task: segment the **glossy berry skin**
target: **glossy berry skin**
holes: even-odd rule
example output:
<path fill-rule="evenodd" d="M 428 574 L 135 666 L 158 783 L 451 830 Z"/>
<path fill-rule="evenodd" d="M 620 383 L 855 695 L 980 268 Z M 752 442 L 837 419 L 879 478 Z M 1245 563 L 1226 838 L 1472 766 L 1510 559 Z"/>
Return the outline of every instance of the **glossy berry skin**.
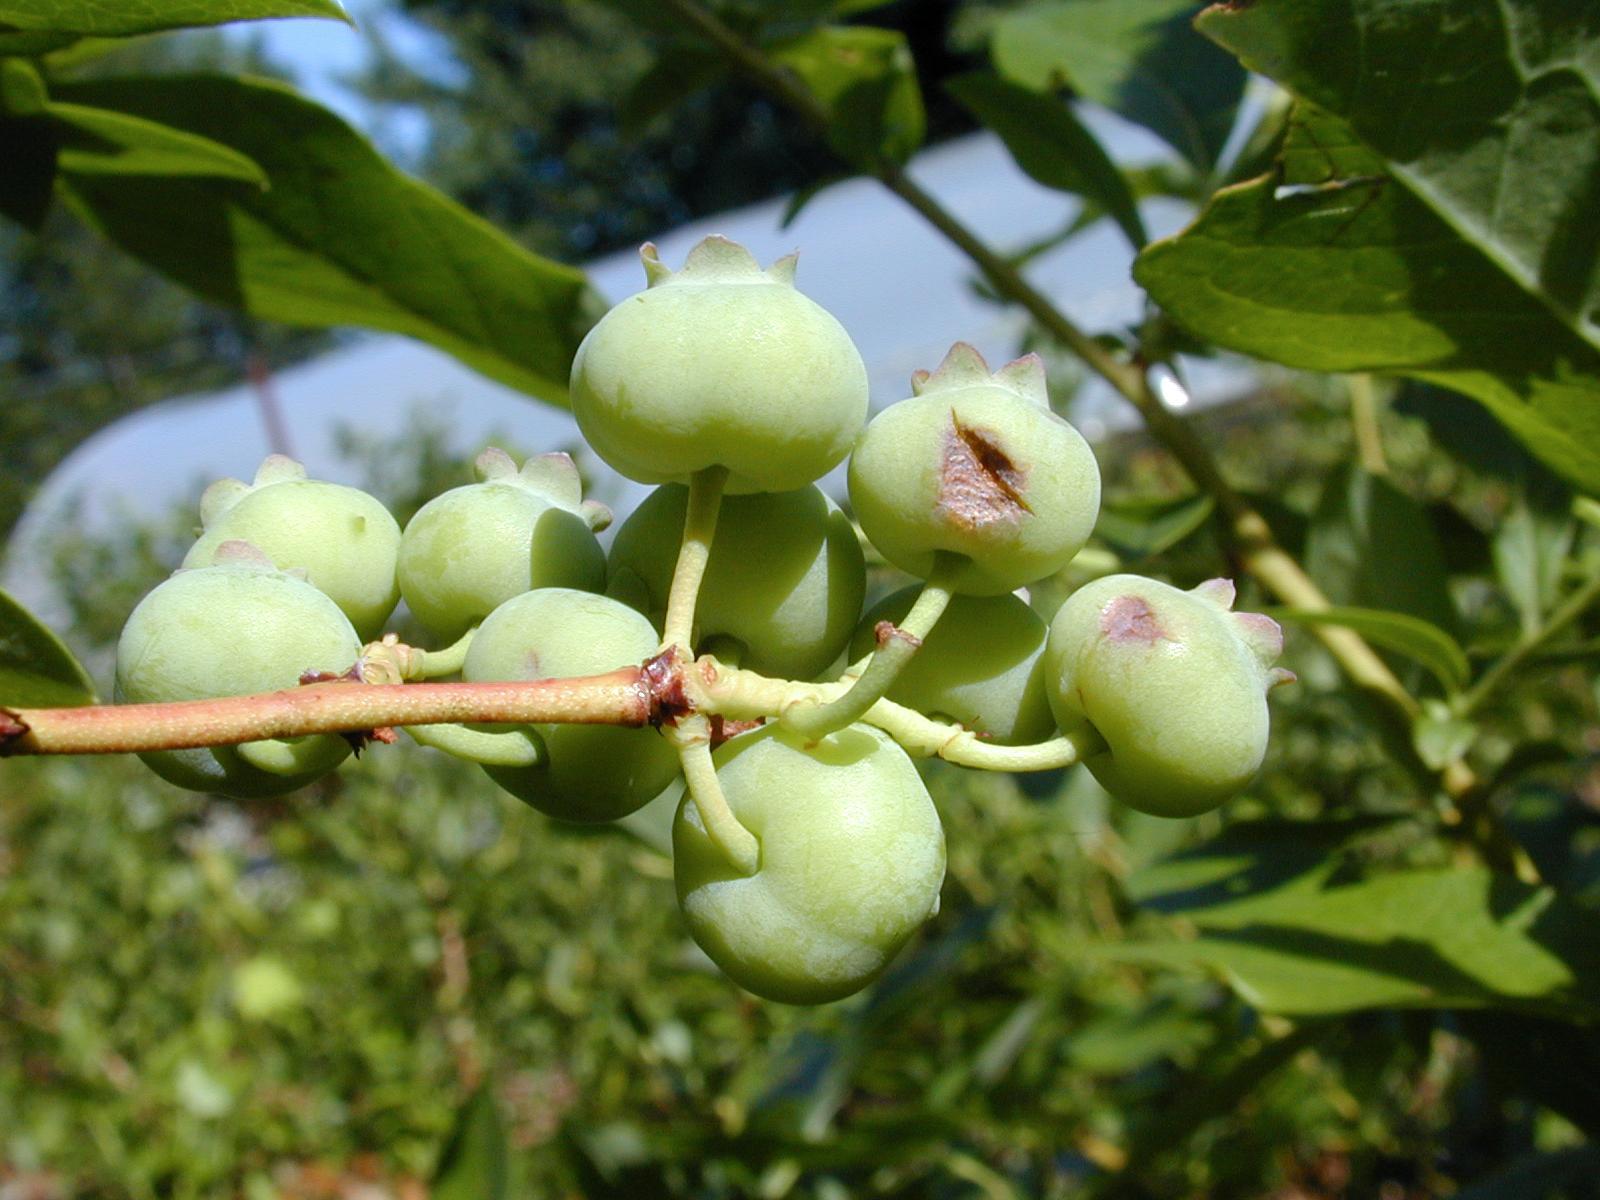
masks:
<path fill-rule="evenodd" d="M 222 542 L 240 539 L 257 547 L 280 569 L 303 569 L 309 582 L 335 601 L 363 639 L 377 638 L 400 597 L 395 571 L 402 532 L 392 515 L 376 499 L 359 489 L 308 478 L 301 464 L 278 454 L 264 460 L 252 486 L 233 479 L 222 480 L 208 488 L 200 506 L 205 531 L 183 560 L 183 567 L 209 565 Z"/>
<path fill-rule="evenodd" d="M 865 572 L 862 548 L 851 524 L 814 485 L 793 491 L 732 496 L 723 501 L 696 610 L 694 647 L 737 658 L 738 665 L 767 675 L 795 679 L 812 679 L 836 660 L 852 633 L 864 598 Z M 687 488 L 667 484 L 651 494 L 619 528 L 608 559 L 608 593 L 641 610 L 659 625 L 664 615 L 686 509 Z"/>
<path fill-rule="evenodd" d="M 708 840 L 692 797 L 682 802 L 673 829 L 674 866 L 678 898 L 694 939 L 723 971 L 744 988 L 769 999 L 796 1004 L 822 1003 L 849 995 L 870 983 L 935 909 L 945 870 L 944 838 L 937 813 L 909 757 L 886 734 L 865 725 L 852 726 L 812 744 L 778 726 L 770 725 L 726 742 L 712 757 L 732 811 L 760 842 L 760 865 L 754 876 L 740 876 Z"/>
<path fill-rule="evenodd" d="M 1087 765 L 1108 792 L 1131 807 L 1160 817 L 1187 817 L 1212 809 L 1247 786 L 1262 762 L 1270 730 L 1266 691 L 1293 676 L 1270 665 L 1282 649 L 1281 631 L 1273 620 L 1259 614 L 1229 612 L 1234 590 L 1227 580 L 1212 580 L 1189 592 L 1131 574 L 1097 579 L 1069 597 L 1052 621 L 1046 655 L 1049 698 L 1063 729 L 1087 719 L 1107 742 L 1108 751 L 1087 759 Z"/>
<path fill-rule="evenodd" d="M 1022 600 L 1010 593 L 993 597 L 956 596 L 887 692 L 887 698 L 932 716 L 953 721 L 1001 745 L 1035 744 L 1054 735 L 1055 723 L 1046 694 L 1043 657 L 1048 627 Z M 900 622 L 910 610 L 921 587 L 913 586 L 887 596 L 867 612 L 851 642 L 849 658 L 856 662 L 876 646 L 875 630 L 880 621 Z"/>
<path fill-rule="evenodd" d="M 461 673 L 466 681 L 504 681 L 587 676 L 642 662 L 656 652 L 659 637 L 646 618 L 609 597 L 571 589 L 543 588 L 515 597 L 496 609 L 475 633 Z M 484 767 L 489 776 L 510 793 L 549 816 L 573 822 L 605 822 L 632 813 L 665 789 L 679 771 L 676 751 L 653 729 L 598 725 L 539 724 L 532 727 L 544 746 L 545 759 L 532 767 Z"/>
<path fill-rule="evenodd" d="M 181 701 L 295 688 L 304 671 L 345 672 L 360 654 L 361 640 L 335 602 L 303 579 L 277 570 L 267 560 L 228 557 L 240 543 L 223 543 L 221 564 L 179 571 L 144 597 L 129 616 L 117 646 L 115 695 L 121 703 Z M 180 787 L 241 797 L 271 796 L 298 789 L 336 767 L 349 753 L 349 744 L 337 736 L 323 735 L 267 745 L 287 748 L 296 769 L 287 774 L 263 770 L 246 759 L 252 748 L 229 746 L 144 753 L 139 757 L 158 774 Z"/>
<path fill-rule="evenodd" d="M 952 556 L 956 566 L 943 580 L 956 591 L 976 595 L 1001 595 L 1053 574 L 1069 562 L 1091 534 L 1099 507 L 1100 479 L 1095 457 L 1077 430 L 1046 407 L 1042 364 L 1031 354 L 991 375 L 981 357 L 970 346 L 956 344 L 936 373 L 914 376 L 915 395 L 880 412 L 858 438 L 850 459 L 849 490 L 855 514 L 870 542 L 893 564 L 920 578 L 931 577 L 939 551 Z"/>
<path fill-rule="evenodd" d="M 478 458 L 479 482 L 449 490 L 423 506 L 407 524 L 401 541 L 398 565 L 399 587 L 408 607 L 437 637 L 453 641 L 507 600 L 536 588 L 567 587 L 600 592 L 605 580 L 604 554 L 593 532 L 610 516 L 581 502 L 576 469 L 566 455 L 548 455 L 528 460 L 520 472 L 503 452 L 491 450 Z"/>
<path fill-rule="evenodd" d="M 716 465 L 728 469 L 727 493 L 794 490 L 816 480 L 844 458 L 867 413 L 868 382 L 861 356 L 838 321 L 793 287 L 793 255 L 763 272 L 748 251 L 724 238 L 712 237 L 691 251 L 681 272 L 667 271 L 649 244 L 641 251 L 650 287 L 616 306 L 590 331 L 576 353 L 571 376 L 571 408 L 586 439 L 598 455 L 621 474 L 643 483 L 686 483 L 693 473 Z"/>

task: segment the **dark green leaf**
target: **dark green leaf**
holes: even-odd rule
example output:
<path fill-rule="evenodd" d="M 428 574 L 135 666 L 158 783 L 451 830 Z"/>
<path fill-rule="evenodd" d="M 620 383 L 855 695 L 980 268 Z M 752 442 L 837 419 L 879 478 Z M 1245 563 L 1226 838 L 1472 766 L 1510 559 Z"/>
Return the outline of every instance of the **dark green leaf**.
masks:
<path fill-rule="evenodd" d="M 505 1130 L 490 1088 L 483 1087 L 473 1094 L 457 1113 L 454 1127 L 436 1166 L 429 1195 L 434 1200 L 501 1200 L 508 1195 L 507 1184 L 509 1148 Z"/>
<path fill-rule="evenodd" d="M 1218 972 L 1246 1001 L 1266 1011 L 1304 1015 L 1341 1013 L 1376 1007 L 1497 1007 L 1584 1020 L 1600 1013 L 1600 943 L 1593 937 L 1593 916 L 1554 894 L 1480 868 L 1399 872 L 1341 886 L 1281 889 L 1254 899 L 1187 914 L 1201 929 L 1190 941 L 1131 942 L 1102 949 L 1109 957 L 1152 964 L 1202 966 Z"/>
<path fill-rule="evenodd" d="M 29 229 L 38 230 L 48 212 L 54 191 L 58 137 L 49 122 L 38 118 L 9 118 L 0 116 L 0 158 L 4 159 L 5 169 L 0 172 L 0 212 Z"/>
<path fill-rule="evenodd" d="M 63 184 L 82 215 L 125 249 L 201 295 L 259 317 L 312 326 L 359 325 L 402 333 L 429 341 L 496 379 L 546 399 L 562 401 L 572 353 L 590 318 L 589 293 L 580 272 L 531 255 L 479 219 L 390 166 L 357 134 L 331 113 L 276 84 L 207 75 L 59 86 L 56 93 L 71 102 L 115 108 L 222 143 L 261 165 L 271 182 L 269 190 L 221 180 L 77 176 Z"/>
<path fill-rule="evenodd" d="M 1499 1089 L 1528 1098 L 1565 1116 L 1592 1137 L 1600 1138 L 1600 1029 L 1521 1015 L 1462 1013 L 1457 1017 L 1464 1032 L 1480 1047 L 1484 1072 Z"/>
<path fill-rule="evenodd" d="M 1083 197 L 1111 215 L 1137 251 L 1148 239 L 1128 182 L 1093 135 L 1083 124 L 1065 101 L 986 74 L 972 73 L 947 82 L 947 90 L 1004 141 L 1015 160 L 1030 177 L 1049 187 Z"/>
<path fill-rule="evenodd" d="M 20 708 L 68 707 L 95 703 L 95 689 L 86 672 L 60 641 L 7 593 L 0 591 L 0 703 Z"/>
<path fill-rule="evenodd" d="M 1042 0 L 1006 14 L 996 25 L 991 45 L 995 65 L 1006 77 L 1035 90 L 1052 90 L 1063 86 L 1150 129 L 1203 171 L 1211 169 L 1226 142 L 1247 76 L 1238 63 L 1200 37 L 1190 25 L 1199 6 L 1189 0 Z"/>
<path fill-rule="evenodd" d="M 1424 508 L 1389 481 L 1350 463 L 1331 477 L 1312 520 L 1305 553 L 1306 566 L 1336 606 L 1368 608 L 1408 614 L 1451 632 L 1457 627 L 1457 617 L 1448 588 L 1441 547 Z"/>
<path fill-rule="evenodd" d="M 1600 1178 L 1600 1146 L 1586 1145 L 1527 1154 L 1486 1176 L 1453 1193 L 1453 1200 L 1543 1200 L 1547 1197 L 1569 1194 L 1557 1190 L 1571 1184 Z"/>
<path fill-rule="evenodd" d="M 46 104 L 46 112 L 62 129 L 58 159 L 59 170 L 70 173 L 120 175 L 205 176 L 246 181 L 266 188 L 267 175 L 250 158 L 216 141 L 125 113 L 82 105 L 53 101 Z"/>
<path fill-rule="evenodd" d="M 828 139 L 833 148 L 853 165 L 866 166 L 883 161 L 903 164 L 921 145 L 925 130 L 925 112 L 910 51 L 902 33 L 864 26 L 827 26 L 769 47 L 771 57 L 797 74 L 825 108 L 829 116 Z"/>
<path fill-rule="evenodd" d="M 1221 191 L 1184 234 L 1148 246 L 1135 263 L 1135 276 L 1157 302 L 1195 333 L 1228 348 L 1291 366 L 1320 371 L 1375 371 L 1407 375 L 1464 393 L 1483 403 L 1542 460 L 1588 490 L 1600 492 L 1600 356 L 1424 205 L 1384 175 L 1339 174 L 1360 159 L 1338 146 L 1311 146 L 1306 133 L 1327 123 L 1301 120 L 1291 134 L 1282 177 L 1269 176 Z M 1302 179 L 1315 161 L 1323 162 L 1324 183 Z"/>
<path fill-rule="evenodd" d="M 726 58 L 712 48 L 695 43 L 675 41 L 667 45 L 624 96 L 618 110 L 620 126 L 624 137 L 639 138 L 654 120 L 685 100 L 724 77 L 728 70 Z"/>
<path fill-rule="evenodd" d="M 1426 667 L 1440 682 L 1447 693 L 1459 692 L 1468 681 L 1470 669 L 1465 652 L 1451 635 L 1430 622 L 1401 613 L 1377 609 L 1336 607 L 1325 610 L 1286 608 L 1268 608 L 1267 614 L 1280 621 L 1306 626 L 1333 625 L 1355 630 L 1370 642 L 1401 654 Z"/>
<path fill-rule="evenodd" d="M 1593 216 L 1600 206 L 1600 38 L 1590 5 L 1516 0 L 1491 5 L 1474 0 L 1258 0 L 1246 5 L 1215 5 L 1200 18 L 1199 29 L 1241 57 L 1247 65 L 1346 120 L 1361 141 L 1384 159 L 1390 174 L 1576 335 L 1600 350 L 1600 239 Z"/>
<path fill-rule="evenodd" d="M 77 35 L 51 32 L 24 32 L 9 30 L 0 30 L 0 56 L 39 56 L 70 45 L 77 40 Z"/>
<path fill-rule="evenodd" d="M 314 17 L 350 21 L 336 0 L 132 0 L 122 3 L 107 3 L 102 0 L 0 0 L 0 21 L 24 30 L 38 30 L 84 35 L 109 36 L 131 35 L 177 28 L 215 25 L 230 22 L 275 18 Z"/>
<path fill-rule="evenodd" d="M 1095 529 L 1095 535 L 1126 559 L 1139 559 L 1156 555 L 1176 545 L 1205 524 L 1214 509 L 1214 502 L 1209 496 L 1201 495 L 1172 500 L 1108 502 L 1101 507 Z"/>

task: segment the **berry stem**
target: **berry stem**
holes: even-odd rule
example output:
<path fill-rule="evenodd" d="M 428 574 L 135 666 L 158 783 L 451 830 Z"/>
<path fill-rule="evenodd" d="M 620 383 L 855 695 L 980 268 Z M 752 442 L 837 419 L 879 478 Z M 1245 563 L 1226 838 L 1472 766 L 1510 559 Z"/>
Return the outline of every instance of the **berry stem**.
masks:
<path fill-rule="evenodd" d="M 545 756 L 543 742 L 533 730 L 524 728 L 494 732 L 467 728 L 459 724 L 411 725 L 405 731 L 418 743 L 485 766 L 506 767 L 530 767 L 538 764 Z"/>
<path fill-rule="evenodd" d="M 710 748 L 710 726 L 706 717 L 698 715 L 683 719 L 667 733 L 678 749 L 688 790 L 701 817 L 707 836 L 733 867 L 746 876 L 754 875 L 759 867 L 759 842 L 731 810 L 716 774 Z"/>
<path fill-rule="evenodd" d="M 589 677 L 498 683 L 429 683 L 400 686 L 346 682 L 320 683 L 278 692 L 167 703 L 40 709 L 0 709 L 0 756 L 141 752 L 214 746 L 323 733 L 358 733 L 386 727 L 470 722 L 644 725 L 651 720 L 656 702 L 640 668 L 631 667 Z"/>
<path fill-rule="evenodd" d="M 880 622 L 877 630 L 878 644 L 862 672 L 842 695 L 824 703 L 800 703 L 782 713 L 781 723 L 814 742 L 861 719 L 886 693 L 946 610 L 953 593 L 944 581 L 952 564 L 942 553 L 936 557 L 934 569 L 905 618 L 900 623 Z"/>
<path fill-rule="evenodd" d="M 411 670 L 406 675 L 407 680 L 437 678 L 456 673 L 462 669 L 469 649 L 477 630 L 477 626 L 472 626 L 455 643 L 438 651 L 416 650 Z"/>
<path fill-rule="evenodd" d="M 728 471 L 722 466 L 712 466 L 696 472 L 690 477 L 682 541 L 670 587 L 664 623 L 662 649 L 680 645 L 689 650 L 695 610 L 700 586 L 706 569 Z"/>

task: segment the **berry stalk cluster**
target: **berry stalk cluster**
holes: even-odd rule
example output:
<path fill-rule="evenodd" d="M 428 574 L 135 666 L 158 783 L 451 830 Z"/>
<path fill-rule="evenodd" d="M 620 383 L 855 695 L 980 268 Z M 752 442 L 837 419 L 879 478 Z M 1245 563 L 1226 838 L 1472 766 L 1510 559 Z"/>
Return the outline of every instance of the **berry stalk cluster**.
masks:
<path fill-rule="evenodd" d="M 1036 770 L 1084 762 L 1111 794 L 1143 812 L 1184 817 L 1218 805 L 1249 783 L 1264 755 L 1281 633 L 1268 617 L 1232 612 L 1233 585 L 1217 579 L 1188 592 L 1132 575 L 1102 577 L 1071 595 L 1048 624 L 1016 593 L 1063 570 L 1091 537 L 1101 500 L 1099 470 L 1085 439 L 1049 407 L 1042 364 L 1031 354 L 992 372 L 973 348 L 957 343 L 936 370 L 914 375 L 911 395 L 867 421 L 867 370 L 843 327 L 793 286 L 793 256 L 763 270 L 742 246 L 710 237 L 674 272 L 644 247 L 648 289 L 611 309 L 581 344 L 572 368 L 572 408 L 589 446 L 620 474 L 658 487 L 622 525 L 606 554 L 596 537 L 612 514 L 583 496 L 576 466 L 560 453 L 518 464 L 496 449 L 478 458 L 478 482 L 437 496 L 403 529 L 363 492 L 311 479 L 292 461 L 269 457 L 251 484 L 223 480 L 202 499 L 203 533 L 179 570 L 136 607 L 118 645 L 116 698 L 140 708 L 12 714 L 0 741 L 44 750 L 72 724 L 121 723 L 121 733 L 86 748 L 138 750 L 151 769 L 179 786 L 250 798 L 291 791 L 332 770 L 363 740 L 402 725 L 414 740 L 478 764 L 502 788 L 557 820 L 609 822 L 681 788 L 673 835 L 677 896 L 693 938 L 734 981 L 772 1000 L 811 1004 L 846 996 L 874 979 L 937 906 L 946 863 L 940 818 L 910 756 L 932 755 L 986 770 Z M 917 583 L 867 610 L 863 538 Z M 443 647 L 425 651 L 379 635 L 401 598 Z M 847 456 L 855 527 L 814 484 Z"/>

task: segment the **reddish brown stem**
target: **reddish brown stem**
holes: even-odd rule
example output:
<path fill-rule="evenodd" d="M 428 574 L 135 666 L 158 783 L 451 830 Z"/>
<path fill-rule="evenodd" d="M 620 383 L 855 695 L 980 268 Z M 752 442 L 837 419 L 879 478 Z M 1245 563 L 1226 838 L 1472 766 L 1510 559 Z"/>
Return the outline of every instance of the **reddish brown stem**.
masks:
<path fill-rule="evenodd" d="M 342 682 L 317 684 L 274 693 L 170 703 L 43 709 L 0 709 L 0 756 L 117 753 L 194 748 L 321 733 L 361 733 L 388 726 L 470 722 L 541 723 L 588 723 L 643 726 L 656 717 L 656 690 L 637 666 L 595 676 L 522 682 L 379 685 Z"/>

